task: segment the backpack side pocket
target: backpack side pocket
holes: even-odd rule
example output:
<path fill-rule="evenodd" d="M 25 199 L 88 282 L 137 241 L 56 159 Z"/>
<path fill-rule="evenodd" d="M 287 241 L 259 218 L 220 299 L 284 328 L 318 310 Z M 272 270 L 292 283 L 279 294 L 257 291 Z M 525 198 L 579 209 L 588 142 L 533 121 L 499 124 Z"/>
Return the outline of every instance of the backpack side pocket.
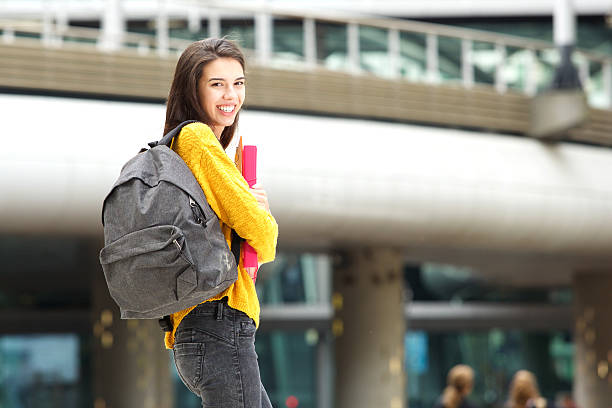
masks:
<path fill-rule="evenodd" d="M 100 251 L 100 260 L 111 295 L 122 310 L 143 313 L 174 303 L 191 293 L 197 286 L 197 275 L 190 255 L 185 244 L 185 236 L 181 229 L 172 225 L 161 225 L 143 229 L 127 234 L 106 246 Z"/>

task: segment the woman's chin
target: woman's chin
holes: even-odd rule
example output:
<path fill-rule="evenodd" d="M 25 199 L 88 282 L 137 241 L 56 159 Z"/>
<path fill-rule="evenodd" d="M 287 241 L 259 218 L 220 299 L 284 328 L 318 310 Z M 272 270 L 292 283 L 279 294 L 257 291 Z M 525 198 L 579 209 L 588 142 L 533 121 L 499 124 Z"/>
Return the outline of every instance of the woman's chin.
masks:
<path fill-rule="evenodd" d="M 232 118 L 218 118 L 218 120 L 216 120 L 216 125 L 218 126 L 222 126 L 227 127 L 233 125 L 235 121 L 235 117 L 230 117 Z"/>

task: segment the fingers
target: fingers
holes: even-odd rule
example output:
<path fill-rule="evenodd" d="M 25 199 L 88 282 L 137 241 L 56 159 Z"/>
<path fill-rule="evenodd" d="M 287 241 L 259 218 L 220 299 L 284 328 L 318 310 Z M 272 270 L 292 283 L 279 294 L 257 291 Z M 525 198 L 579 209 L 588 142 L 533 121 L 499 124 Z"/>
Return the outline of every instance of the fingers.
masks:
<path fill-rule="evenodd" d="M 248 274 L 251 278 L 252 279 L 254 279 L 256 273 L 258 268 L 254 267 L 246 267 L 244 268 Z"/>
<path fill-rule="evenodd" d="M 265 210 L 269 212 L 269 206 L 267 198 L 265 195 L 261 195 L 259 194 L 253 193 L 253 195 L 257 201 L 260 207 Z"/>
<path fill-rule="evenodd" d="M 269 212 L 270 212 L 269 207 L 268 199 L 267 198 L 267 194 L 260 184 L 256 183 L 249 189 L 252 194 L 256 199 L 261 208 Z"/>
<path fill-rule="evenodd" d="M 258 190 L 251 190 L 251 194 L 257 199 L 267 200 L 267 195 L 264 191 Z"/>

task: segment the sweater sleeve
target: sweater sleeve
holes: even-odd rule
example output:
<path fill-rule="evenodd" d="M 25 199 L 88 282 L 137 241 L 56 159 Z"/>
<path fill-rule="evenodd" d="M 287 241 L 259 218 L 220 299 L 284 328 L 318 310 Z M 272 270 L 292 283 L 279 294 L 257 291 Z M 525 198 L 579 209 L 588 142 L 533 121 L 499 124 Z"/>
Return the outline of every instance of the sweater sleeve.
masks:
<path fill-rule="evenodd" d="M 273 261 L 275 257 L 278 229 L 277 223 L 272 215 L 260 207 L 255 197 L 251 194 L 247 183 L 223 149 L 210 128 L 202 123 L 194 123 L 183 128 L 176 142 L 174 149 L 183 159 L 191 170 L 205 193 L 208 203 L 222 222 L 232 228 L 254 248 L 258 255 L 259 262 L 264 263 Z"/>

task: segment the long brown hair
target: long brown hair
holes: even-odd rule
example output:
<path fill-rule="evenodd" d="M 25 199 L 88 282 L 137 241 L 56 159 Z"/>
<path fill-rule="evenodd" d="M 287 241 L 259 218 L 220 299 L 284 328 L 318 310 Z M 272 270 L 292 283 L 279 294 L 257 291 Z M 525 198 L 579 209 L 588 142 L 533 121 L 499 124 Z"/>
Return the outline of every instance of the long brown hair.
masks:
<path fill-rule="evenodd" d="M 518 370 L 513 378 L 510 388 L 508 405 L 512 408 L 524 408 L 529 400 L 538 400 L 540 397 L 536 379 L 532 372 L 525 370 Z"/>
<path fill-rule="evenodd" d="M 243 71 L 245 70 L 245 56 L 235 43 L 225 38 L 209 38 L 191 43 L 181 55 L 177 63 L 173 81 L 168 95 L 164 135 L 185 120 L 197 120 L 210 125 L 210 121 L 199 101 L 199 92 L 198 85 L 203 73 L 204 66 L 209 63 L 219 58 L 232 58 L 241 64 Z M 228 146 L 232 139 L 238 124 L 238 113 L 232 126 L 225 127 L 220 138 L 220 142 L 224 149 Z"/>
<path fill-rule="evenodd" d="M 457 408 L 469 392 L 473 386 L 474 373 L 471 367 L 461 364 L 453 367 L 449 372 L 447 376 L 447 386 L 444 391 L 442 397 L 442 405 L 446 408 Z"/>

